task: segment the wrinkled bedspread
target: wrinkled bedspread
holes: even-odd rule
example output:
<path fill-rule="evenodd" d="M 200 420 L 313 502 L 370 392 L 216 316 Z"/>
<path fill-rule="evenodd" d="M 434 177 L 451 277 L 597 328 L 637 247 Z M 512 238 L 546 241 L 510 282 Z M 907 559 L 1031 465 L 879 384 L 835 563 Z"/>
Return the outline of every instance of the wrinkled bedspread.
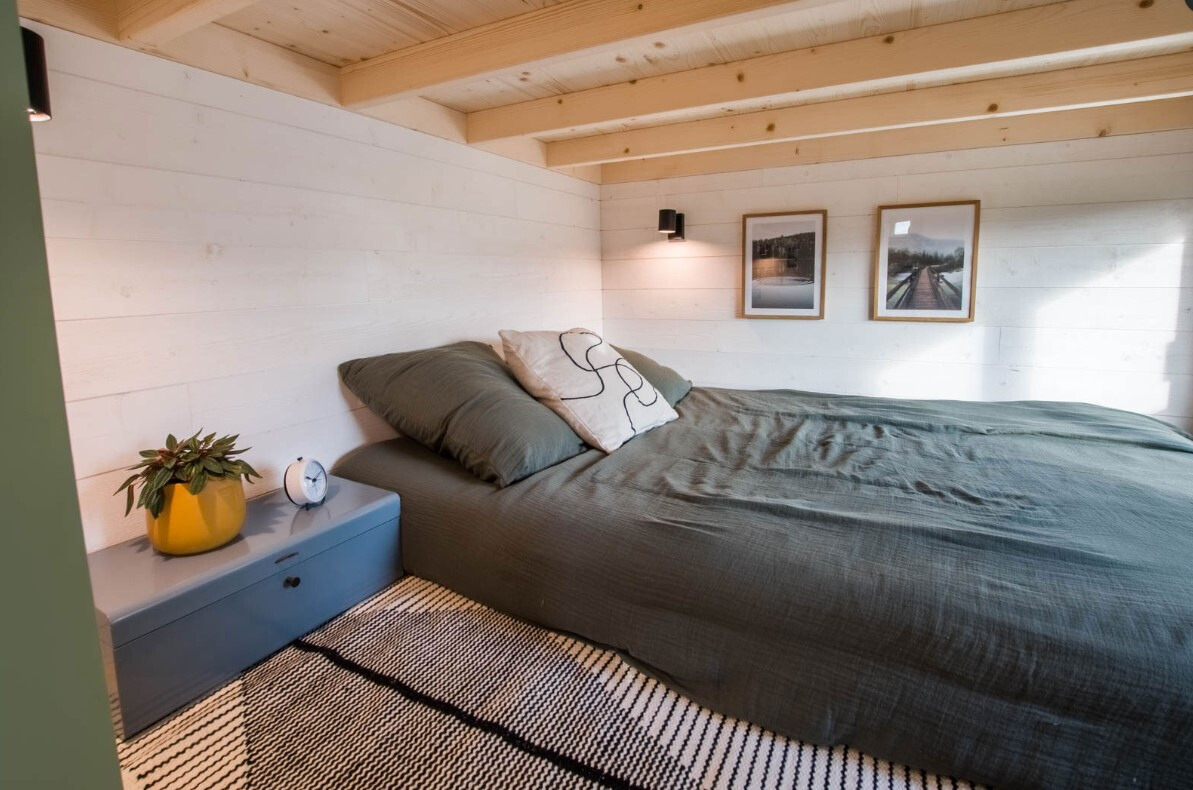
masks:
<path fill-rule="evenodd" d="M 1193 438 L 1148 417 L 1081 404 L 938 402 L 697 388 L 679 406 L 680 420 L 637 438 L 609 456 L 592 450 L 502 490 L 476 479 L 452 462 L 401 438 L 362 449 L 339 466 L 338 474 L 400 492 L 405 568 L 509 614 L 611 646 L 704 705 L 810 742 L 847 745 L 915 767 L 1002 787 L 1188 787 L 1193 749 Z"/>

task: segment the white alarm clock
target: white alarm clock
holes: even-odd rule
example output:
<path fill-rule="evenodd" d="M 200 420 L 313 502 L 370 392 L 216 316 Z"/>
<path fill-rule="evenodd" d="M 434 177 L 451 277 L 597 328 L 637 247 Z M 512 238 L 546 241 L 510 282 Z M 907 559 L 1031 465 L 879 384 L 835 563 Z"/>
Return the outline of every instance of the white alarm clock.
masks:
<path fill-rule="evenodd" d="M 287 467 L 284 477 L 284 489 L 288 498 L 296 505 L 305 507 L 322 503 L 327 498 L 328 480 L 324 467 L 317 460 L 299 458 Z"/>

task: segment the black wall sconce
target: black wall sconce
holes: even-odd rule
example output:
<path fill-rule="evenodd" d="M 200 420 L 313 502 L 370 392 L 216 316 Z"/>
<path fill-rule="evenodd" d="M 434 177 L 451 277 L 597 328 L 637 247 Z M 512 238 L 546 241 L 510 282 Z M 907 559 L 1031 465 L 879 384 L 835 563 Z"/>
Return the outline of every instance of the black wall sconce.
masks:
<path fill-rule="evenodd" d="M 685 222 L 683 213 L 678 213 L 673 209 L 663 209 L 659 210 L 658 232 L 668 234 L 668 240 L 673 242 L 685 240 Z"/>
<path fill-rule="evenodd" d="M 41 36 L 33 31 L 22 27 L 21 32 L 28 86 L 29 97 L 28 116 L 33 123 L 51 120 L 50 101 L 44 42 Z"/>

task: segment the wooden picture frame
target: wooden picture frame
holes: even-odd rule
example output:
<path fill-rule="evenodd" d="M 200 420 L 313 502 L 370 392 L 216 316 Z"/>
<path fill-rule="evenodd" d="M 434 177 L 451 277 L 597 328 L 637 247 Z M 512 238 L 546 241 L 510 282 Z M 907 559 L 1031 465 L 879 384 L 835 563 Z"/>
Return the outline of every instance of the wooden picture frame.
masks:
<path fill-rule="evenodd" d="M 824 318 L 827 233 L 827 210 L 808 210 L 742 215 L 742 317 L 816 320 Z"/>
<path fill-rule="evenodd" d="M 974 320 L 977 260 L 980 218 L 980 200 L 959 201 L 881 206 L 877 209 L 873 272 L 872 320 L 891 321 L 969 322 Z"/>

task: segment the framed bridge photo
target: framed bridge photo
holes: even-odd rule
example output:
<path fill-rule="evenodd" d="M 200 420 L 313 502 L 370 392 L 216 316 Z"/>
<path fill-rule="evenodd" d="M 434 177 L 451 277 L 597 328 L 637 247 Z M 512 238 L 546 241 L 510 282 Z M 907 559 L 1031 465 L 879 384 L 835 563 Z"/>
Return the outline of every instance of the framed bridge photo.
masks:
<path fill-rule="evenodd" d="M 749 318 L 822 319 L 824 315 L 826 234 L 827 210 L 743 215 L 743 316 Z"/>
<path fill-rule="evenodd" d="M 877 320 L 910 321 L 971 322 L 974 318 L 980 201 L 975 201 L 879 206 L 877 214 L 872 319 Z"/>

